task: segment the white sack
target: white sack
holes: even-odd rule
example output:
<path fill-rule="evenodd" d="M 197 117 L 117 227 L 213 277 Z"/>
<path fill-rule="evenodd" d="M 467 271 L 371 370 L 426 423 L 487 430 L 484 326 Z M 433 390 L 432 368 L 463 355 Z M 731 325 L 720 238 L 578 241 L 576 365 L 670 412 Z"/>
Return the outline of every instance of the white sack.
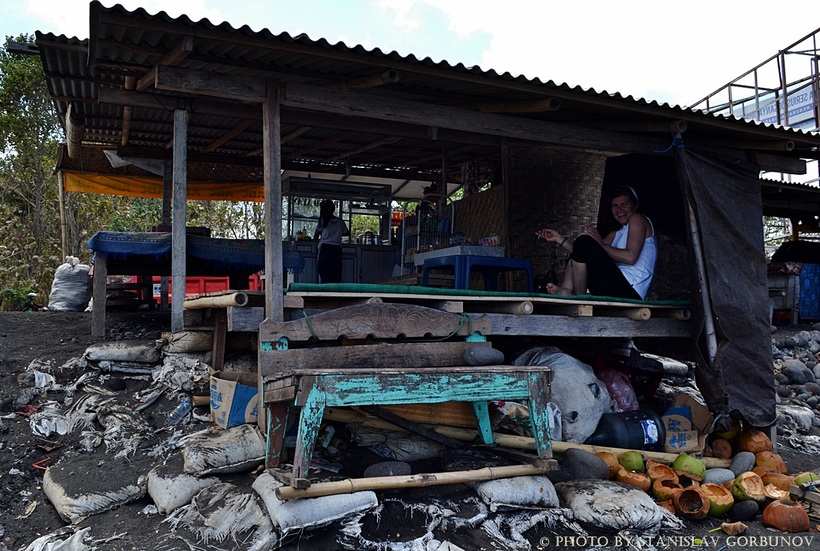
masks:
<path fill-rule="evenodd" d="M 518 366 L 535 365 L 550 367 L 554 373 L 551 385 L 550 400 L 560 408 L 563 431 L 563 440 L 569 442 L 582 443 L 594 433 L 603 414 L 617 412 L 617 405 L 608 392 L 605 384 L 595 376 L 592 367 L 562 352 L 557 347 L 536 347 L 526 351 L 514 360 L 513 364 Z M 552 433 L 553 439 L 561 439 L 561 434 Z"/>
<path fill-rule="evenodd" d="M 159 513 L 167 514 L 182 506 L 190 503 L 194 496 L 204 489 L 220 482 L 219 478 L 200 478 L 189 474 L 168 472 L 169 468 L 157 467 L 148 473 L 147 490 L 149 495 L 157 507 Z"/>
<path fill-rule="evenodd" d="M 225 430 L 218 427 L 213 427 L 205 433 L 191 436 L 186 442 L 182 453 L 184 460 L 184 472 L 201 476 L 209 474 L 243 472 L 249 471 L 265 461 L 265 440 L 255 425 L 244 424 Z"/>
<path fill-rule="evenodd" d="M 362 512 L 377 506 L 378 502 L 375 493 L 371 491 L 364 491 L 352 493 L 301 499 L 281 500 L 276 497 L 275 490 L 283 485 L 265 471 L 254 482 L 252 487 L 262 500 L 273 523 L 282 533 L 283 537 L 290 532 L 303 529 L 308 529 L 321 527 L 351 515 Z"/>
<path fill-rule="evenodd" d="M 161 352 L 157 346 L 153 343 L 148 344 L 144 342 L 116 341 L 114 342 L 102 343 L 89 346 L 86 350 L 84 356 L 88 361 L 134 362 L 156 364 L 161 360 Z"/>
<path fill-rule="evenodd" d="M 213 331 L 180 331 L 178 332 L 163 332 L 159 341 L 157 341 L 163 351 L 171 353 L 202 352 L 212 350 L 213 346 Z"/>
<path fill-rule="evenodd" d="M 146 476 L 133 472 L 133 466 L 125 459 L 106 458 L 104 468 L 100 468 L 97 464 L 98 459 L 91 454 L 73 456 L 70 460 L 48 468 L 43 477 L 43 491 L 62 519 L 72 523 L 92 515 L 102 513 L 143 497 L 146 491 Z M 79 476 L 75 473 L 89 473 L 84 476 Z"/>
<path fill-rule="evenodd" d="M 546 508 L 557 507 L 559 503 L 555 489 L 552 483 L 546 476 L 539 475 L 535 476 L 523 476 L 491 480 L 475 484 L 475 491 L 494 513 L 500 507 L 529 508 Z"/>
<path fill-rule="evenodd" d="M 605 529 L 620 530 L 655 531 L 659 529 L 665 516 L 661 507 L 657 505 L 647 493 L 633 486 L 617 482 L 600 480 L 576 480 L 556 484 L 555 488 L 563 505 L 572 510 L 575 519 L 579 522 Z"/>
<path fill-rule="evenodd" d="M 91 297 L 91 287 L 89 279 L 90 266 L 80 263 L 78 257 L 68 256 L 65 263 L 61 265 L 56 269 L 49 298 L 48 309 L 52 311 L 69 311 L 82 312 L 88 304 Z"/>

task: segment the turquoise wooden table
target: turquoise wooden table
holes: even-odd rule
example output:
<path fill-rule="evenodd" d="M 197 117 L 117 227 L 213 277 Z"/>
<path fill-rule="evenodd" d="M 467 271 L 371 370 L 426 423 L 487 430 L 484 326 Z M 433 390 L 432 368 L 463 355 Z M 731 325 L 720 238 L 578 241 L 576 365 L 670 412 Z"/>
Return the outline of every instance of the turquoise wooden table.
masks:
<path fill-rule="evenodd" d="M 472 402 L 480 435 L 484 443 L 491 444 L 493 440 L 487 402 L 495 400 L 528 401 L 538 457 L 549 460 L 552 456 L 547 410 L 552 372 L 548 367 L 496 365 L 476 367 L 471 366 L 410 368 L 369 368 L 303 369 L 267 376 L 260 383 L 267 414 L 266 427 L 267 447 L 266 464 L 269 469 L 279 466 L 289 411 L 295 406 L 300 407 L 292 476 L 300 479 L 307 475 L 325 407 L 435 403 L 455 401 Z"/>

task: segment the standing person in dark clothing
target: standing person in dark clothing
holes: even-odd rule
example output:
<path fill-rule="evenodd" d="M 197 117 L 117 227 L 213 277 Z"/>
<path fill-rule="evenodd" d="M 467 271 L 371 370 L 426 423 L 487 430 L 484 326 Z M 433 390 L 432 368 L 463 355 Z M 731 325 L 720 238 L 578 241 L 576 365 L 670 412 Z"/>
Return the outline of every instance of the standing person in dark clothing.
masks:
<path fill-rule="evenodd" d="M 319 239 L 317 264 L 319 283 L 340 283 L 342 279 L 342 254 L 341 241 L 342 237 L 350 235 L 349 230 L 342 219 L 334 215 L 335 207 L 333 200 L 323 200 L 320 205 L 320 216 L 314 234 L 314 239 Z"/>

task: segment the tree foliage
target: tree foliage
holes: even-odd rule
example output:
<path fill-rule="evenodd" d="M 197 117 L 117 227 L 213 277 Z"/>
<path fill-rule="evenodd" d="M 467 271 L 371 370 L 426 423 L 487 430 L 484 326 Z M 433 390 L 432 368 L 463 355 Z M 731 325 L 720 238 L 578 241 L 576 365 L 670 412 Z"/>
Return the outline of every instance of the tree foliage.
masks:
<path fill-rule="evenodd" d="M 59 241 L 51 238 L 55 233 L 59 236 L 59 217 L 56 180 L 53 171 L 56 148 L 60 135 L 58 121 L 45 84 L 39 58 L 12 54 L 4 47 L 0 53 L 0 218 L 3 222 L 0 226 L 0 288 L 19 290 L 26 288 L 38 291 L 44 297 L 60 255 Z M 18 42 L 31 42 L 32 38 L 24 35 L 17 38 Z"/>

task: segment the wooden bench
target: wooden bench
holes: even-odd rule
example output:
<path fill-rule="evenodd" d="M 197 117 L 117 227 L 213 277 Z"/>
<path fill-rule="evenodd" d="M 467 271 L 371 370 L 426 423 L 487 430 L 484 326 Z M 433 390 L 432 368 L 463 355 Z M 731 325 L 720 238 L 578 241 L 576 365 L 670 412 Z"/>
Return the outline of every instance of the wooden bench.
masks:
<path fill-rule="evenodd" d="M 260 378 L 260 394 L 266 409 L 267 468 L 277 468 L 281 458 L 290 407 L 300 407 L 291 485 L 307 475 L 325 407 L 363 406 L 467 401 L 472 403 L 479 432 L 485 445 L 493 443 L 493 439 L 487 403 L 493 400 L 523 400 L 528 402 L 538 456 L 542 459 L 552 458 L 547 406 L 550 396 L 551 371 L 547 366 L 496 366 L 416 367 L 297 369 Z"/>

